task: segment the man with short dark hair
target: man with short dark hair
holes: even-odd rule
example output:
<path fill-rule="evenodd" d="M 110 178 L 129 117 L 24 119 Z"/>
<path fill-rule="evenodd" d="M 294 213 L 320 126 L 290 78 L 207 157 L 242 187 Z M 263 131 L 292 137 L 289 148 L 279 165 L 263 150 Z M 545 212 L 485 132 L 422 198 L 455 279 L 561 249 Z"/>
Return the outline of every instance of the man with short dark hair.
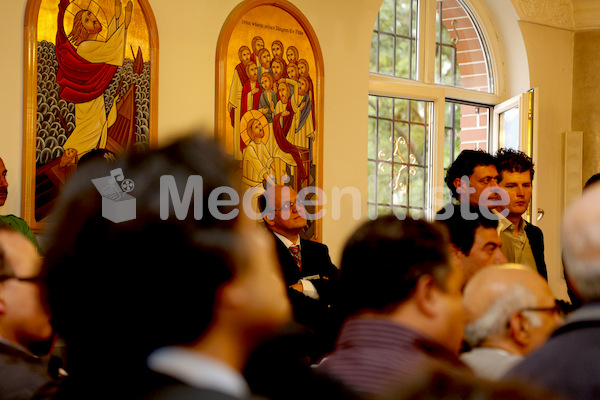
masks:
<path fill-rule="evenodd" d="M 215 399 L 245 399 L 252 396 L 242 373 L 255 346 L 267 339 L 291 319 L 290 307 L 275 256 L 273 244 L 263 232 L 244 220 L 235 205 L 215 205 L 213 191 L 238 187 L 233 178 L 235 166 L 218 145 L 197 134 L 161 148 L 119 159 L 113 166 L 103 162 L 93 162 L 79 169 L 65 186 L 54 210 L 54 224 L 49 235 L 52 241 L 47 253 L 49 302 L 54 326 L 65 342 L 67 351 L 65 368 L 69 374 L 59 391 L 58 398 L 98 398 L 159 399 L 190 398 Z M 92 179 L 109 175 L 117 167 L 136 185 L 130 194 L 136 201 L 136 219 L 115 223 L 103 217 L 104 198 L 97 192 Z M 192 176 L 201 177 L 201 187 L 194 187 L 196 201 L 186 215 L 175 215 L 168 196 L 161 196 L 164 176 L 171 178 L 182 194 Z M 164 220 L 162 210 L 166 205 L 172 213 Z"/>
<path fill-rule="evenodd" d="M 529 223 L 522 217 L 529 207 L 532 195 L 532 183 L 534 175 L 534 165 L 532 159 L 521 151 L 501 148 L 496 154 L 496 167 L 498 171 L 498 185 L 508 193 L 510 200 L 509 204 L 498 208 L 498 212 L 508 211 L 507 217 L 500 217 L 498 230 L 502 241 L 502 251 L 509 262 L 523 264 L 539 272 L 547 280 L 547 272 L 544 255 L 543 233 L 539 228 Z"/>
<path fill-rule="evenodd" d="M 454 213 L 450 218 L 437 221 L 447 226 L 450 236 L 449 252 L 452 262 L 462 267 L 465 283 L 469 281 L 476 272 L 489 265 L 506 263 L 506 259 L 501 250 L 502 243 L 497 231 L 498 221 L 494 219 L 489 219 L 478 213 L 476 209 L 470 209 L 476 217 L 473 219 L 466 219 L 459 213 Z"/>
<path fill-rule="evenodd" d="M 11 214 L 12 215 L 0 215 L 0 226 L 8 226 L 23 234 L 36 248 L 39 254 L 42 254 L 42 250 L 38 243 L 37 238 L 25 220 L 16 216 Z M 0 207 L 4 205 L 8 196 L 8 183 L 7 176 L 8 172 L 1 157 L 0 159 Z"/>
<path fill-rule="evenodd" d="M 52 339 L 53 333 L 42 284 L 42 261 L 35 248 L 22 234 L 8 227 L 0 227 L 0 394 L 3 399 L 32 399 L 37 389 L 53 381 L 49 372 L 48 360 L 37 357 L 34 353 L 36 348 L 43 343 L 45 350 L 50 351 L 48 344 Z"/>
<path fill-rule="evenodd" d="M 417 374 L 434 362 L 457 368 L 465 368 L 457 357 L 463 334 L 463 315 L 461 289 L 463 282 L 462 270 L 449 262 L 447 251 L 447 234 L 442 226 L 422 220 L 400 220 L 392 215 L 366 222 L 352 235 L 346 244 L 342 257 L 340 281 L 340 303 L 346 319 L 336 342 L 336 348 L 315 368 L 332 376 L 361 393 L 368 395 L 381 395 L 391 388 L 408 382 Z"/>
<path fill-rule="evenodd" d="M 489 200 L 499 200 L 498 194 L 492 191 L 483 192 L 497 186 L 497 173 L 494 157 L 488 153 L 481 150 L 463 150 L 449 167 L 446 173 L 445 180 L 446 185 L 450 189 L 453 201 L 457 204 L 464 201 L 463 199 L 467 198 L 471 208 L 476 209 L 480 207 L 488 208 L 492 207 Z M 449 217 L 449 215 L 442 214 L 445 210 L 443 209 L 438 212 L 438 217 Z"/>

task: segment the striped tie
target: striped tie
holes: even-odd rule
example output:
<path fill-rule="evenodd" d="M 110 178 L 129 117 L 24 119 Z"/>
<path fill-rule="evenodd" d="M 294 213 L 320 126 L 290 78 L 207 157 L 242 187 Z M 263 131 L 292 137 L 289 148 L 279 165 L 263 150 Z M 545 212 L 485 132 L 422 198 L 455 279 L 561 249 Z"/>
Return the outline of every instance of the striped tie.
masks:
<path fill-rule="evenodd" d="M 302 264 L 301 257 L 299 251 L 299 246 L 290 246 L 289 249 L 291 253 L 294 258 L 299 269 L 300 270 L 302 270 Z"/>

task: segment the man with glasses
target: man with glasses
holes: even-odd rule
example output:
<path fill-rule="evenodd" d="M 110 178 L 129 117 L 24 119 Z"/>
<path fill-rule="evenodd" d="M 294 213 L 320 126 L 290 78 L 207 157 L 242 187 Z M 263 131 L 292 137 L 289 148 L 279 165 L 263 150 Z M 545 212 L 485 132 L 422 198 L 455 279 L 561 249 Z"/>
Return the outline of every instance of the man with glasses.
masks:
<path fill-rule="evenodd" d="M 0 227 L 0 397 L 8 399 L 25 399 L 32 398 L 37 389 L 52 381 L 48 371 L 47 361 L 34 355 L 34 349 L 42 343 L 47 343 L 52 339 L 53 333 L 40 282 L 42 261 L 32 243 L 20 233 L 8 227 Z"/>
<path fill-rule="evenodd" d="M 281 185 L 269 186 L 266 191 L 258 199 L 258 210 L 263 214 L 266 227 L 273 233 L 279 258 L 295 318 L 299 322 L 315 332 L 322 332 L 329 326 L 331 318 L 331 305 L 334 299 L 338 270 L 332 262 L 326 245 L 300 237 L 301 233 L 307 225 L 306 212 L 298 195 L 292 188 Z"/>
<path fill-rule="evenodd" d="M 538 273 L 527 267 L 519 264 L 504 264 L 486 268 L 475 274 L 465 287 L 463 298 L 467 323 L 465 330 L 465 341 L 473 348 L 461 355 L 461 359 L 472 368 L 475 373 L 481 377 L 496 380 L 500 379 L 509 369 L 542 344 L 557 326 L 562 322 L 561 309 L 556 303 L 547 283 Z"/>
<path fill-rule="evenodd" d="M 600 392 L 600 335 L 600 185 L 593 185 L 584 191 L 581 197 L 569 205 L 563 217 L 561 235 L 566 276 L 574 291 L 583 302 L 582 306 L 568 315 L 563 326 L 557 329 L 546 343 L 511 370 L 507 376 L 514 379 L 531 383 L 556 392 L 565 400 L 586 400 L 599 399 Z"/>

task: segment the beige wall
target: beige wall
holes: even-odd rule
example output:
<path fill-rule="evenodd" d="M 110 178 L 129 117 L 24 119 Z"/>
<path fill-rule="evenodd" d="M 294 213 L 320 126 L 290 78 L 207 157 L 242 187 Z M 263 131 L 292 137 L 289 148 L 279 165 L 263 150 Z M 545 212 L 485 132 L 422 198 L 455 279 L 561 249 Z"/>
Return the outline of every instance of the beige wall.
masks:
<path fill-rule="evenodd" d="M 322 48 L 325 75 L 324 132 L 323 140 L 324 152 L 324 192 L 329 195 L 334 187 L 355 186 L 362 193 L 366 193 L 367 175 L 366 167 L 368 84 L 369 57 L 371 34 L 381 0 L 330 0 L 297 0 L 292 2 L 311 23 Z M 224 0 L 213 2 L 182 0 L 175 9 L 171 0 L 152 0 L 151 4 L 159 30 L 159 82 L 158 121 L 159 145 L 190 129 L 204 127 L 210 133 L 214 127 L 215 67 L 216 44 L 222 26 L 229 14 L 239 2 L 235 0 Z M 23 28 L 26 0 L 1 1 L 0 10 L 3 20 L 0 30 L 4 39 L 0 47 L 3 61 L 0 65 L 0 79 L 3 96 L 0 100 L 0 117 L 2 121 L 0 154 L 9 169 L 10 195 L 1 213 L 21 214 L 21 182 L 23 67 Z M 351 218 L 333 220 L 330 207 L 326 206 L 323 241 L 330 245 L 333 257 L 337 259 L 346 235 L 359 223 Z M 342 215 L 352 215 L 350 197 L 344 197 Z"/>
<path fill-rule="evenodd" d="M 572 131 L 583 131 L 583 147 L 582 184 L 594 174 L 600 172 L 600 103 L 598 95 L 600 88 L 600 36 L 599 29 L 594 31 L 579 32 L 575 34 L 574 46 L 573 87 L 573 100 Z"/>
<path fill-rule="evenodd" d="M 535 86 L 539 87 L 540 138 L 536 184 L 540 189 L 539 205 L 547 213 L 540 225 L 546 237 L 546 257 L 556 278 L 560 275 L 558 228 L 562 211 L 562 186 L 557 178 L 562 176 L 562 134 L 571 129 L 572 32 L 528 23 L 520 23 L 509 0 L 470 0 L 474 10 L 489 27 L 489 39 L 496 54 L 496 63 L 502 84 L 501 96 L 508 98 Z M 382 0 L 292 0 L 311 23 L 322 48 L 325 75 L 324 132 L 324 190 L 330 201 L 333 187 L 356 187 L 363 194 L 361 216 L 365 216 L 367 173 L 366 169 L 368 78 L 371 31 Z M 203 127 L 210 133 L 214 126 L 215 48 L 222 25 L 233 8 L 238 4 L 238 0 L 222 0 L 218 2 L 183 0 L 174 9 L 172 0 L 151 0 L 159 32 L 159 82 L 158 121 L 159 143 L 163 143 L 192 128 Z M 4 39 L 1 45 L 0 82 L 3 95 L 0 101 L 0 117 L 2 121 L 0 154 L 10 171 L 10 193 L 8 202 L 1 212 L 20 215 L 22 131 L 23 28 L 26 0 L 14 0 L 1 2 L 0 10 L 3 20 L 0 31 Z M 342 204 L 341 220 L 333 219 L 330 204 L 325 207 L 327 213 L 323 224 L 324 242 L 330 246 L 334 262 L 338 263 L 344 241 L 359 221 L 352 219 L 351 203 L 348 196 Z"/>
<path fill-rule="evenodd" d="M 571 129 L 571 112 L 573 61 L 573 31 L 527 22 L 521 22 L 520 25 L 528 55 L 531 86 L 538 88 L 538 125 L 536 177 L 534 183 L 538 191 L 538 199 L 537 206 L 545 211 L 545 215 L 538 225 L 544 233 L 545 243 L 545 253 L 550 283 L 555 295 L 561 297 L 565 295 L 562 265 L 561 259 L 559 230 L 564 206 L 563 176 L 564 134 Z"/>

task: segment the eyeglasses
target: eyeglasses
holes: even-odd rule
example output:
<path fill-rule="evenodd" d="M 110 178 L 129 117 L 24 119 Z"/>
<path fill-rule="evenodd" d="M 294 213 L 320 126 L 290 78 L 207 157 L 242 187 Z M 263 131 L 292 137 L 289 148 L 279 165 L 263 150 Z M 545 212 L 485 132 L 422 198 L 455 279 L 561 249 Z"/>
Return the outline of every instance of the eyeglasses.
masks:
<path fill-rule="evenodd" d="M 523 311 L 529 311 L 542 312 L 546 312 L 562 316 L 564 314 L 562 309 L 559 304 L 556 304 L 552 307 L 534 307 L 524 308 L 520 310 Z"/>
<path fill-rule="evenodd" d="M 43 278 L 41 276 L 37 276 L 26 278 L 24 278 L 18 277 L 14 275 L 0 275 L 0 282 L 3 282 L 10 279 L 13 279 L 24 282 L 31 282 L 36 283 L 43 282 Z"/>
<path fill-rule="evenodd" d="M 296 200 L 296 202 L 290 202 L 288 201 L 284 203 L 280 209 L 276 209 L 273 211 L 282 211 L 280 210 L 289 211 L 295 204 L 296 206 L 297 207 L 304 207 L 304 203 L 300 200 Z"/>

